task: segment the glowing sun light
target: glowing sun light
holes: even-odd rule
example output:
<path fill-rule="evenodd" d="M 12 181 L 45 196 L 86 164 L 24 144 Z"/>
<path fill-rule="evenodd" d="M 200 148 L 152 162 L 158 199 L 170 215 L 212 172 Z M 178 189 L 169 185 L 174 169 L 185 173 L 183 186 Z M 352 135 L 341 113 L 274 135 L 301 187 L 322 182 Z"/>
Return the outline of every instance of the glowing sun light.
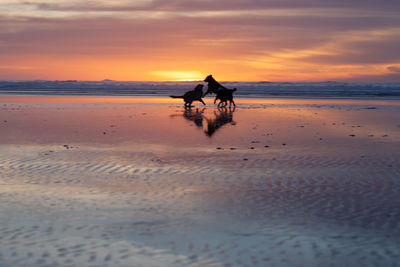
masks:
<path fill-rule="evenodd" d="M 169 81 L 194 81 L 203 80 L 205 75 L 198 72 L 194 72 L 174 71 L 155 71 L 157 72 L 152 72 L 152 75 L 156 76 L 164 80 Z"/>

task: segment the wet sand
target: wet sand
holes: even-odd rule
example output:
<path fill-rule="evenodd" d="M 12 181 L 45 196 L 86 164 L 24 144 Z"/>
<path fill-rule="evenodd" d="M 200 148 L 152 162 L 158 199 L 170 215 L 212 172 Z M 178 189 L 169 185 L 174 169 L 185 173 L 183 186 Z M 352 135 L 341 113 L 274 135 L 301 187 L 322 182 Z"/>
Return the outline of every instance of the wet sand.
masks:
<path fill-rule="evenodd" d="M 0 266 L 397 266 L 400 256 L 400 101 L 349 100 L 237 99 L 237 109 L 219 110 L 206 98 L 207 107 L 197 103 L 191 110 L 184 110 L 181 101 L 161 98 L 89 97 L 48 97 L 0 96 Z"/>

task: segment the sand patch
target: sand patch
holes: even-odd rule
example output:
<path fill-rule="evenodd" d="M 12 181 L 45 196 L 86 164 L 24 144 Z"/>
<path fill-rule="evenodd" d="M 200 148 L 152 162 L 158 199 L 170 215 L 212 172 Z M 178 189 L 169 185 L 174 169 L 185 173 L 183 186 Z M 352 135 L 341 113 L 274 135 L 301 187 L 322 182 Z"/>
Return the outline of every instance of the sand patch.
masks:
<path fill-rule="evenodd" d="M 0 175 L 0 266 L 186 266 L 295 266 L 395 265 L 400 251 L 400 214 L 398 210 L 400 183 L 398 110 L 396 106 L 367 109 L 372 103 L 325 103 L 321 106 L 289 102 L 279 104 L 249 103 L 240 105 L 230 115 L 210 107 L 198 114 L 185 112 L 180 106 L 163 103 L 151 104 L 91 103 L 69 104 L 25 104 L 19 107 L 8 104 L 1 114 Z M 213 135 L 207 134 L 210 121 L 217 124 Z"/>

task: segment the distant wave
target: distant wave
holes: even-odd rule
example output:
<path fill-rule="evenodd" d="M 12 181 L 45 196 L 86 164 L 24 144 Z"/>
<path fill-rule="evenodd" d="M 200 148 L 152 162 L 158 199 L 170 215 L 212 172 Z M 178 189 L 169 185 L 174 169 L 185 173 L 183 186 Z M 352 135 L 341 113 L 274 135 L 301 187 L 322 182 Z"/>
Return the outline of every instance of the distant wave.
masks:
<path fill-rule="evenodd" d="M 178 94 L 192 89 L 199 83 L 203 83 L 202 81 L 178 82 L 137 82 L 115 81 L 108 80 L 100 81 L 77 81 L 73 80 L 63 81 L 50 81 L 37 80 L 33 81 L 0 81 L 0 94 L 46 95 L 72 95 L 111 96 L 167 96 L 171 94 Z M 320 97 L 344 98 L 349 97 L 378 98 L 400 98 L 400 83 L 334 82 L 329 81 L 325 82 L 222 82 L 227 88 L 239 88 L 235 94 L 236 97 Z"/>

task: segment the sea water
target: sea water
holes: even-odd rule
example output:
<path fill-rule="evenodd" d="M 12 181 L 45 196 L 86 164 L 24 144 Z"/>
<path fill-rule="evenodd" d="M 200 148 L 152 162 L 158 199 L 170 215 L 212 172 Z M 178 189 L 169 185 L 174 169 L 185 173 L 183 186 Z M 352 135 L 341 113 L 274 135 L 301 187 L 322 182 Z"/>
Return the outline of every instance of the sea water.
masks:
<path fill-rule="evenodd" d="M 0 94 L 46 95 L 79 95 L 122 96 L 167 96 L 172 94 L 178 95 L 192 89 L 198 84 L 203 84 L 207 89 L 207 84 L 202 81 L 158 82 L 118 81 L 105 80 L 103 81 L 77 81 L 73 80 L 59 81 L 33 80 L 35 81 L 0 81 Z M 236 88 L 235 97 L 241 97 L 260 98 L 267 97 L 334 98 L 375 98 L 396 99 L 400 99 L 400 82 L 383 83 L 359 82 L 343 82 L 328 81 L 324 82 L 221 82 L 226 88 Z"/>

